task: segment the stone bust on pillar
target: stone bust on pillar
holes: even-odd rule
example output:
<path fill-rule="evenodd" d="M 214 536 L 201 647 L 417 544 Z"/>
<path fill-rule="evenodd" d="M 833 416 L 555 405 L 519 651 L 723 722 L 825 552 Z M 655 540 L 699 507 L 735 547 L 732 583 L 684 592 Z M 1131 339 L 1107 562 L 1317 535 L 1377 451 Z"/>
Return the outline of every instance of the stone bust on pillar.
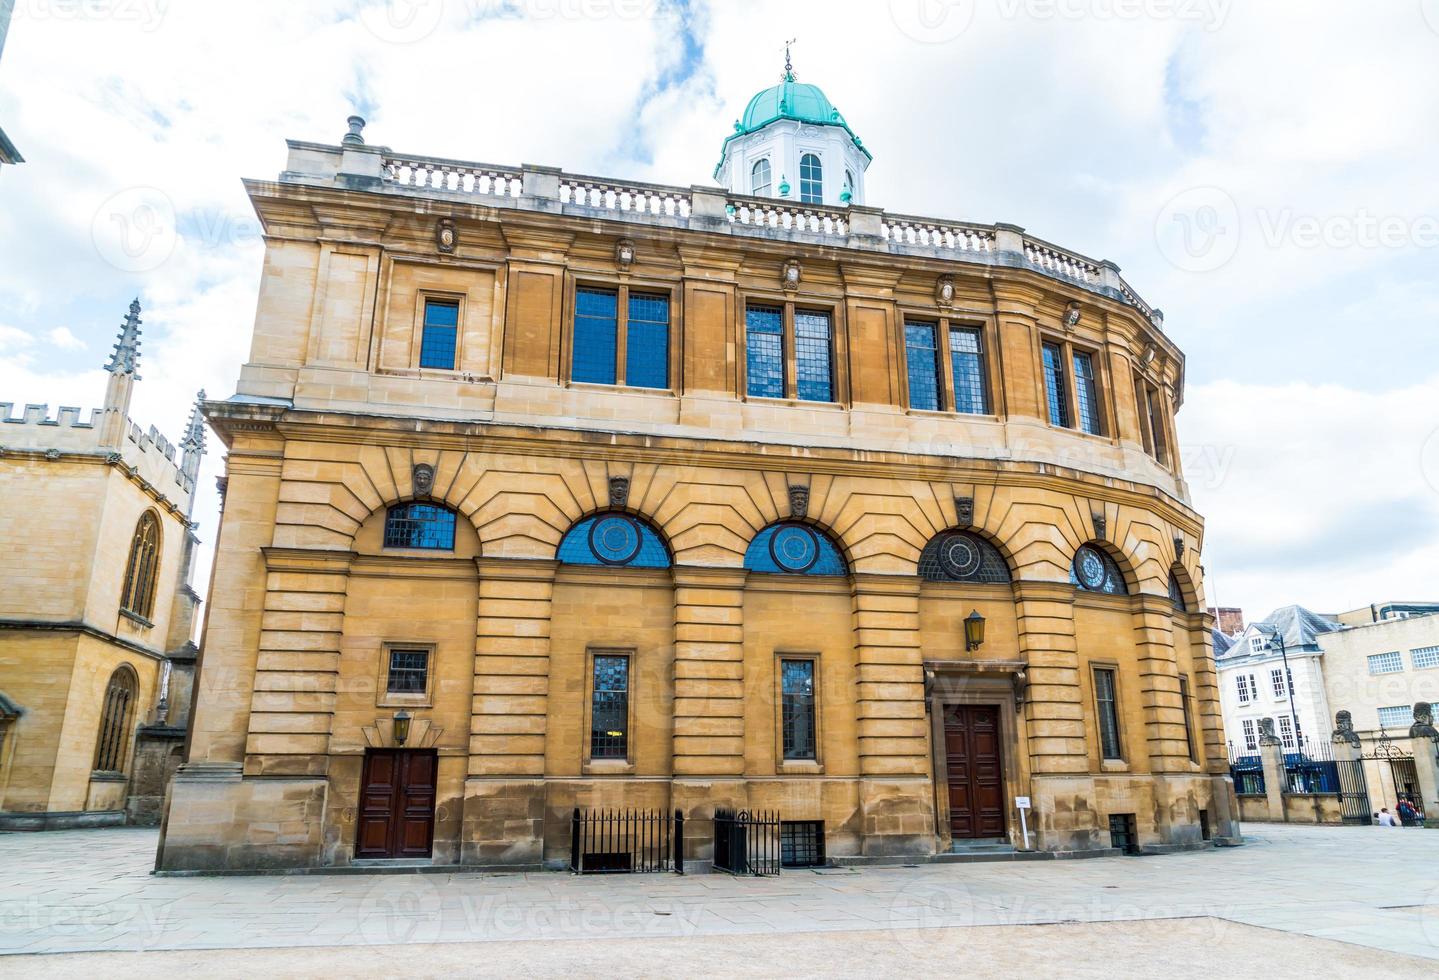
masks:
<path fill-rule="evenodd" d="M 1433 717 L 1431 704 L 1427 702 L 1416 702 L 1413 707 L 1413 715 L 1414 721 L 1408 733 L 1411 739 L 1424 738 L 1439 742 L 1439 732 L 1433 724 Z"/>
<path fill-rule="evenodd" d="M 1330 740 L 1335 744 L 1346 744 L 1357 748 L 1361 746 L 1361 741 L 1353 725 L 1351 711 L 1341 710 L 1336 713 L 1335 722 L 1336 726 Z"/>
<path fill-rule="evenodd" d="M 1275 722 L 1273 718 L 1267 717 L 1259 719 L 1258 723 L 1259 729 L 1259 734 L 1258 741 L 1260 746 L 1275 746 L 1281 744 L 1281 740 L 1275 733 Z"/>

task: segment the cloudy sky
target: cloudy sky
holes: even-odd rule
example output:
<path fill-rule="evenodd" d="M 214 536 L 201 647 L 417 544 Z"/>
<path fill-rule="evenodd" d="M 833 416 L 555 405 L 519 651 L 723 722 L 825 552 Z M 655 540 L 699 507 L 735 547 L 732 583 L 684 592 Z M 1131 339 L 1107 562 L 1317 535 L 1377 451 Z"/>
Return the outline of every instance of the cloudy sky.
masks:
<path fill-rule="evenodd" d="M 708 182 L 721 142 L 751 94 L 776 80 L 791 36 L 799 77 L 822 86 L 877 157 L 867 179 L 868 203 L 908 213 L 1020 224 L 1043 237 L 1118 263 L 1139 292 L 1166 311 L 1166 329 L 1188 354 L 1188 397 L 1179 422 L 1188 480 L 1209 525 L 1205 556 L 1211 598 L 1258 615 L 1287 602 L 1333 612 L 1388 598 L 1439 599 L 1439 0 L 639 0 L 248 0 L 20 0 L 0 64 L 0 123 L 29 162 L 0 173 L 0 400 L 97 406 L 104 388 L 100 371 L 127 303 L 138 294 L 145 307 L 144 350 L 133 415 L 177 440 L 196 388 L 228 396 L 247 353 L 262 246 L 240 180 L 281 171 L 286 137 L 335 143 L 351 110 L 369 117 L 368 138 L 404 151 L 500 163 L 533 163 L 684 185 Z M 214 540 L 216 452 L 202 474 L 201 538 Z"/>

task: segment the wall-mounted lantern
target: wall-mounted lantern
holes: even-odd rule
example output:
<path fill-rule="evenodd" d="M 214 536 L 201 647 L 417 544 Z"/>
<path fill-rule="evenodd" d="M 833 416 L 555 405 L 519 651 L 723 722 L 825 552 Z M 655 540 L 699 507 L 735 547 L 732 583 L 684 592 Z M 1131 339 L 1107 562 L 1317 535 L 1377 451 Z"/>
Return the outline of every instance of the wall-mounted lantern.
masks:
<path fill-rule="evenodd" d="M 964 620 L 964 625 L 966 644 L 966 651 L 971 652 L 979 649 L 983 645 L 985 634 L 985 619 L 977 610 L 973 610 L 969 616 Z"/>
<path fill-rule="evenodd" d="M 401 708 L 393 717 L 393 738 L 396 746 L 403 746 L 409 737 L 411 721 L 411 715 Z"/>

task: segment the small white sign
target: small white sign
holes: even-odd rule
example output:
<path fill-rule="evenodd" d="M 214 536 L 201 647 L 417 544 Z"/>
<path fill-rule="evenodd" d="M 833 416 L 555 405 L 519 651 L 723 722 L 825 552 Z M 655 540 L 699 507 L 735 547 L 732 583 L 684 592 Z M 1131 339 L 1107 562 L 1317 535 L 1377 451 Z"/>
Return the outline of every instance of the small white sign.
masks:
<path fill-rule="evenodd" d="M 1027 809 L 1031 808 L 1030 796 L 1019 796 L 1014 799 L 1017 809 Z"/>

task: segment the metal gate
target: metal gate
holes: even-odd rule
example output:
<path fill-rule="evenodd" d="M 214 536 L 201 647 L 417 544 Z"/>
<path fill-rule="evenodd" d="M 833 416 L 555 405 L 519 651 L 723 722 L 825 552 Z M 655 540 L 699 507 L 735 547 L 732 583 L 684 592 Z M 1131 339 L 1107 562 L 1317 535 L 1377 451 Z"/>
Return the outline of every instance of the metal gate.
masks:
<path fill-rule="evenodd" d="M 683 872 L 684 816 L 677 808 L 672 816 L 661 810 L 617 809 L 583 810 L 577 807 L 573 811 L 571 822 L 571 849 L 570 870 L 577 874 Z"/>
<path fill-rule="evenodd" d="M 720 809 L 715 810 L 714 825 L 715 832 L 714 865 L 716 869 L 739 875 L 771 876 L 781 874 L 781 823 L 778 812 Z"/>
<path fill-rule="evenodd" d="M 1372 812 L 1370 807 L 1363 761 L 1358 759 L 1351 760 L 1338 760 L 1333 763 L 1336 771 L 1342 819 L 1345 824 L 1366 825 L 1372 824 Z"/>
<path fill-rule="evenodd" d="M 1419 787 L 1415 760 L 1411 757 L 1391 757 L 1389 761 L 1397 800 L 1408 800 L 1422 816 L 1422 796 Z"/>

